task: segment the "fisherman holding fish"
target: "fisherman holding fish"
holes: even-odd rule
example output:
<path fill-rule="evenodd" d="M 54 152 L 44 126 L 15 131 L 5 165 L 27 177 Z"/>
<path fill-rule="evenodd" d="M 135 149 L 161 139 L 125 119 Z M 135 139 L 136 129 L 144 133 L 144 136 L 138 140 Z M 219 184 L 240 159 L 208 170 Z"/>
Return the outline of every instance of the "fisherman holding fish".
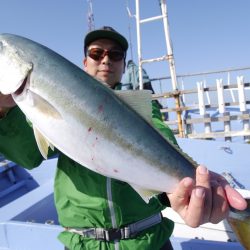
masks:
<path fill-rule="evenodd" d="M 246 203 L 242 196 L 235 191 L 220 175 L 210 172 L 203 166 L 197 166 L 195 179 L 188 177 L 183 178 L 171 193 L 162 193 L 152 196 L 147 203 L 128 183 L 99 174 L 81 165 L 57 149 L 48 151 L 49 157 L 58 154 L 58 161 L 54 187 L 55 201 L 60 224 L 66 229 L 58 236 L 62 243 L 69 249 L 146 249 L 150 250 L 161 249 L 166 250 L 172 248 L 169 238 L 172 234 L 174 225 L 172 221 L 162 217 L 161 212 L 167 206 L 171 206 L 184 220 L 187 225 L 195 227 L 207 222 L 217 223 L 227 217 L 230 206 L 243 211 L 246 207 Z M 29 169 L 39 166 L 44 159 L 40 152 L 42 145 L 37 145 L 38 131 L 35 138 L 32 128 L 27 121 L 25 116 L 12 98 L 22 92 L 25 87 L 21 87 L 11 96 L 5 93 L 5 88 L 0 84 L 0 89 L 4 94 L 0 94 L 0 152 L 7 158 Z M 121 88 L 121 79 L 125 69 L 126 54 L 128 47 L 128 43 L 124 36 L 117 32 L 113 28 L 105 26 L 87 34 L 84 41 L 84 48 L 85 56 L 83 63 L 85 72 L 97 79 L 110 88 L 118 90 Z M 155 125 L 168 140 L 177 145 L 175 138 L 171 131 L 164 123 L 158 110 L 153 106 L 152 120 Z M 98 108 L 98 112 L 102 112 L 104 108 L 101 104 Z M 61 118 L 59 114 L 53 113 L 57 120 Z M 106 169 L 100 163 L 98 170 Z M 23 79 L 24 84 L 29 81 L 28 77 Z M 94 128 L 90 127 L 87 132 L 91 133 Z M 119 171 L 114 168 L 114 175 Z M 0 35 L 0 55 L 1 53 L 1 39 Z M 38 104 L 41 99 L 36 96 Z M 54 93 L 60 89 L 53 89 Z M 158 181 L 152 178 L 152 182 Z M 47 105 L 44 101 L 43 107 Z M 117 157 L 108 155 L 106 157 Z M 44 64 L 48 63 L 44 59 Z"/>

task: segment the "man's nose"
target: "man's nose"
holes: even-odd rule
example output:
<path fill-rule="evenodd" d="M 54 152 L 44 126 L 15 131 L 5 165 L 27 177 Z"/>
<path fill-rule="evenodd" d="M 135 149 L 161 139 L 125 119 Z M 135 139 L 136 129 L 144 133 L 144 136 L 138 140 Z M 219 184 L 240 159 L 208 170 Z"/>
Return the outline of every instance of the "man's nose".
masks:
<path fill-rule="evenodd" d="M 109 54 L 105 54 L 103 58 L 101 59 L 102 61 L 102 63 L 109 64 L 111 63 L 111 61 L 108 55 Z"/>

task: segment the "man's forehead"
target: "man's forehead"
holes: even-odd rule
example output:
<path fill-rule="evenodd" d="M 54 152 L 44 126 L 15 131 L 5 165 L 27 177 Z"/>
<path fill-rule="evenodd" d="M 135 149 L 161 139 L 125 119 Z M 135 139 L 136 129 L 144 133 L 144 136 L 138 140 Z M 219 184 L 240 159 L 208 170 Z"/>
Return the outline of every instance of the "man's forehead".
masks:
<path fill-rule="evenodd" d="M 106 48 L 110 48 L 121 49 L 122 50 L 121 46 L 116 42 L 110 39 L 102 38 L 100 39 L 98 39 L 90 43 L 88 47 L 90 48 L 96 46 L 104 47 Z"/>

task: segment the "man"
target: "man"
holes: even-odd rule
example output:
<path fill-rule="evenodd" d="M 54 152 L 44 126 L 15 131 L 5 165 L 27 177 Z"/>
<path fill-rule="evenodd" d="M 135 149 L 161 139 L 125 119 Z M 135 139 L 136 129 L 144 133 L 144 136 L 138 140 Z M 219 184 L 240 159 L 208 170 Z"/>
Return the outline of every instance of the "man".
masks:
<path fill-rule="evenodd" d="M 217 175 L 208 172 L 206 168 L 201 166 L 197 170 L 196 183 L 190 178 L 183 179 L 174 193 L 167 195 L 165 193 L 152 197 L 147 205 L 136 192 L 126 183 L 100 175 L 78 164 L 60 152 L 55 152 L 59 154 L 54 188 L 55 201 L 60 223 L 66 229 L 58 237 L 68 249 L 172 249 L 169 239 L 173 229 L 173 222 L 160 216 L 161 210 L 170 205 L 179 213 L 188 225 L 196 227 L 203 223 L 210 221 L 215 223 L 226 217 L 229 204 L 237 208 L 245 209 L 244 199 L 239 195 Z M 119 90 L 121 78 L 125 68 L 126 52 L 129 44 L 125 38 L 110 27 L 104 27 L 86 34 L 84 44 L 85 58 L 83 62 L 85 71 L 111 88 Z M 0 152 L 10 159 L 28 168 L 33 168 L 39 165 L 43 159 L 36 145 L 32 130 L 26 121 L 24 116 L 15 104 L 10 96 L 0 95 Z M 169 128 L 165 127 L 165 135 L 176 144 L 175 139 Z M 232 198 L 227 202 L 227 196 Z"/>

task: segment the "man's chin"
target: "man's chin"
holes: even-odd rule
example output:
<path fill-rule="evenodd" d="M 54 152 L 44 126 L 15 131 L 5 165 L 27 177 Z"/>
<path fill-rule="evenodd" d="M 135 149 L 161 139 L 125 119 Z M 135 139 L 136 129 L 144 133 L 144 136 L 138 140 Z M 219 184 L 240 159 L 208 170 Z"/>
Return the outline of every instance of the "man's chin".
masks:
<path fill-rule="evenodd" d="M 113 82 L 109 81 L 109 79 L 104 77 L 100 77 L 96 76 L 98 77 L 94 77 L 104 85 L 110 88 L 112 88 L 115 84 Z"/>

